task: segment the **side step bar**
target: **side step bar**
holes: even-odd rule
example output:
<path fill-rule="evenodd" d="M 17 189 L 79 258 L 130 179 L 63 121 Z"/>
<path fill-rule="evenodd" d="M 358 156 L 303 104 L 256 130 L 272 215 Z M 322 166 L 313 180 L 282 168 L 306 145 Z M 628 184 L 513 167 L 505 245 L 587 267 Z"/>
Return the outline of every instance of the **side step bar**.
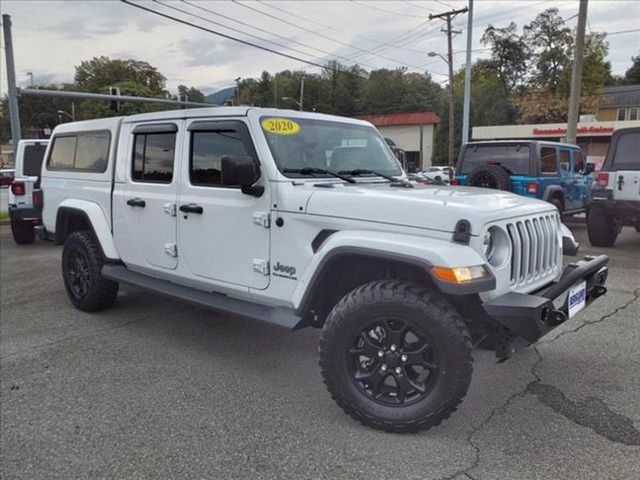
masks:
<path fill-rule="evenodd" d="M 103 266 L 101 273 L 103 277 L 115 281 L 137 286 L 152 292 L 168 296 L 202 307 L 222 313 L 231 314 L 267 323 L 279 327 L 292 330 L 304 327 L 302 320 L 293 309 L 285 307 L 273 307 L 265 306 L 243 300 L 232 298 L 220 293 L 208 292 L 178 284 L 165 280 L 147 276 L 130 270 L 124 266 L 108 264 Z"/>

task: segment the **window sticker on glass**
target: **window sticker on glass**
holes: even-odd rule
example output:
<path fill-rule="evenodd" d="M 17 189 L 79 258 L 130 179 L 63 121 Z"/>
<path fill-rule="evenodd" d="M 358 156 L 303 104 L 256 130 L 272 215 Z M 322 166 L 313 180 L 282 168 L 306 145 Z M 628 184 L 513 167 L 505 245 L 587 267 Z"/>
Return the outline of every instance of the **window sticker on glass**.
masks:
<path fill-rule="evenodd" d="M 300 130 L 300 125 L 296 122 L 292 120 L 284 118 L 265 118 L 261 123 L 263 129 L 268 132 L 279 135 L 290 135 L 298 133 Z"/>

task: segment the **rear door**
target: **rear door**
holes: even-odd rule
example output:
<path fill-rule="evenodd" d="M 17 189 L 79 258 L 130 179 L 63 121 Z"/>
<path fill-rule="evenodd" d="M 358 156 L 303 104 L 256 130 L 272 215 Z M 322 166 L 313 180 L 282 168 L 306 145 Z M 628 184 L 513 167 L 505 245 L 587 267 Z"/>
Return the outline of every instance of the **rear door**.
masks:
<path fill-rule="evenodd" d="M 583 154 L 580 150 L 572 150 L 571 153 L 572 173 L 573 179 L 572 206 L 568 208 L 575 210 L 585 209 L 588 203 L 589 197 L 590 187 L 593 180 L 593 176 L 586 173 L 586 161 Z"/>
<path fill-rule="evenodd" d="M 146 123 L 136 124 L 132 129 L 128 143 L 127 162 L 127 169 L 124 182 L 114 196 L 114 220 L 114 230 L 117 246 L 123 260 L 127 265 L 153 269 L 173 269 L 177 268 L 176 213 L 175 207 L 178 189 L 178 179 L 175 166 L 181 145 L 178 139 L 183 121 L 172 121 L 160 123 Z"/>
<path fill-rule="evenodd" d="M 640 201 L 640 131 L 635 131 L 620 135 L 615 146 L 612 165 L 608 166 L 607 170 L 614 170 L 614 175 L 613 191 L 615 200 L 631 200 Z"/>

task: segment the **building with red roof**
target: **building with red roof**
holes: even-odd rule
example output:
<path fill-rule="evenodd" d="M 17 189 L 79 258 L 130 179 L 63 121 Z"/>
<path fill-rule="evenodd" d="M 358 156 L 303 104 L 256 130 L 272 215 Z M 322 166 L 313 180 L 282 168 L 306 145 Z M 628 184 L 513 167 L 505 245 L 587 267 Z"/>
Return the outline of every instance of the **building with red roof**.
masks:
<path fill-rule="evenodd" d="M 434 112 L 409 112 L 402 113 L 357 116 L 357 118 L 368 121 L 378 128 L 384 137 L 391 140 L 395 145 L 406 152 L 408 167 L 409 171 L 427 169 L 431 164 L 435 127 L 441 120 Z"/>

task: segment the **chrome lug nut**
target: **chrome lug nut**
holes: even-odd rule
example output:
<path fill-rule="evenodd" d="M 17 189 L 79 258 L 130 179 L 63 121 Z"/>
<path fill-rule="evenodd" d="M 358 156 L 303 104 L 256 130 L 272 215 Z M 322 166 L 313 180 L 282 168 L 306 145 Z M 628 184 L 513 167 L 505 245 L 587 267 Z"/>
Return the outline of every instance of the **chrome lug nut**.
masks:
<path fill-rule="evenodd" d="M 402 373 L 402 369 L 400 367 L 396 367 L 395 369 L 395 373 L 398 375 L 400 375 Z"/>
<path fill-rule="evenodd" d="M 390 350 L 393 352 L 395 352 L 397 348 L 395 344 L 393 344 L 390 346 Z"/>
<path fill-rule="evenodd" d="M 381 350 L 380 350 L 377 355 L 378 355 L 379 358 L 382 358 L 384 356 L 384 352 Z"/>
<path fill-rule="evenodd" d="M 386 364 L 383 364 L 381 367 L 381 371 L 385 372 L 386 370 L 387 372 L 387 368 L 388 368 Z"/>
<path fill-rule="evenodd" d="M 401 361 L 404 362 L 406 362 L 408 359 L 407 355 L 402 355 L 401 357 Z"/>

